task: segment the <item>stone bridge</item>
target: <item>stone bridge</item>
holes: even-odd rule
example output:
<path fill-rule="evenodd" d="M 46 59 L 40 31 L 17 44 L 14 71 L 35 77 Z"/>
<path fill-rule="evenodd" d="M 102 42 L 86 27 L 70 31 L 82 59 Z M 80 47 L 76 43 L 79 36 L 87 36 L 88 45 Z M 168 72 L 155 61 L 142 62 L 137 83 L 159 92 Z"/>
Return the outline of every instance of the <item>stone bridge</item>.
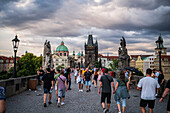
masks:
<path fill-rule="evenodd" d="M 43 103 L 43 91 L 41 90 L 41 86 L 37 86 L 37 90 L 26 90 L 16 95 L 11 96 L 6 98 L 6 113 L 102 113 L 102 109 L 100 101 L 100 96 L 98 93 L 98 89 L 96 88 L 92 85 L 91 92 L 86 92 L 84 86 L 84 91 L 83 93 L 78 91 L 78 84 L 75 84 L 73 80 L 74 80 L 73 75 L 72 77 L 72 84 L 71 86 L 72 90 L 67 91 L 65 101 L 65 105 L 58 108 L 56 102 L 55 93 L 53 90 L 52 97 L 52 105 L 48 105 L 48 103 L 46 108 L 44 108 Z M 135 89 L 131 89 L 130 92 L 131 98 L 127 100 L 127 102 L 126 113 L 141 113 L 139 105 L 140 99 L 140 91 L 136 90 L 136 87 Z M 156 99 L 155 104 L 154 113 L 166 113 L 166 109 L 168 97 L 166 97 L 163 103 L 159 103 L 158 100 L 160 99 Z M 113 98 L 113 93 L 112 95 L 112 102 L 110 108 L 110 113 L 117 113 L 118 111 L 116 104 L 116 103 Z M 22 84 L 25 85 L 27 84 Z"/>

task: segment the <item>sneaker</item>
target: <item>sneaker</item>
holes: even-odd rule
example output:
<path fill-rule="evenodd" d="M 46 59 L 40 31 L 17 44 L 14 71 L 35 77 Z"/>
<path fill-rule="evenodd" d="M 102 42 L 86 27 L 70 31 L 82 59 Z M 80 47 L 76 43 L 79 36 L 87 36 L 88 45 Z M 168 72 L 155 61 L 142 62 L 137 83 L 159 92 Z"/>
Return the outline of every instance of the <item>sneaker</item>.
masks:
<path fill-rule="evenodd" d="M 60 107 L 60 103 L 57 103 L 57 107 Z"/>
<path fill-rule="evenodd" d="M 91 91 L 89 88 L 89 93 Z"/>
<path fill-rule="evenodd" d="M 66 103 L 62 102 L 61 101 L 61 105 L 64 105 Z"/>
<path fill-rule="evenodd" d="M 51 100 L 49 103 L 48 101 L 48 104 L 52 104 Z"/>
<path fill-rule="evenodd" d="M 83 92 L 83 90 L 80 91 Z"/>
<path fill-rule="evenodd" d="M 104 108 L 103 113 L 106 113 L 107 111 L 107 109 L 105 109 Z"/>
<path fill-rule="evenodd" d="M 122 112 L 117 112 L 120 113 Z"/>
<path fill-rule="evenodd" d="M 107 108 L 106 113 L 109 113 L 109 110 Z"/>
<path fill-rule="evenodd" d="M 155 94 L 156 98 L 158 95 L 159 94 Z"/>
<path fill-rule="evenodd" d="M 44 107 L 47 107 L 46 103 L 44 103 Z"/>
<path fill-rule="evenodd" d="M 81 90 L 78 91 L 81 92 Z"/>
<path fill-rule="evenodd" d="M 68 88 L 68 90 L 71 90 L 71 88 Z"/>
<path fill-rule="evenodd" d="M 89 92 L 89 90 L 86 90 L 86 92 Z"/>

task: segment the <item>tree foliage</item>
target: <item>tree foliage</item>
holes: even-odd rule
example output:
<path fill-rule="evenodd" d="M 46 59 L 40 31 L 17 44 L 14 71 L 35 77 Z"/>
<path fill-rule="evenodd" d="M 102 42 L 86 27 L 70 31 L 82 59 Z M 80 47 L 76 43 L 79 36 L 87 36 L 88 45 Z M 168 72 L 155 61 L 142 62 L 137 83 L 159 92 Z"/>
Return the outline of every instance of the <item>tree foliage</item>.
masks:
<path fill-rule="evenodd" d="M 42 64 L 42 56 L 38 57 L 34 55 L 31 53 L 27 53 L 19 59 L 17 63 L 17 77 L 22 76 L 26 76 L 34 74 L 36 74 L 36 73 L 40 66 L 41 68 Z"/>
<path fill-rule="evenodd" d="M 109 65 L 111 69 L 111 70 L 116 71 L 118 68 L 118 60 L 113 59 L 112 61 L 113 62 L 109 64 Z"/>
<path fill-rule="evenodd" d="M 62 65 L 58 65 L 56 69 L 57 70 L 63 69 L 64 68 L 64 64 L 60 64 Z"/>
<path fill-rule="evenodd" d="M 100 65 L 98 61 L 97 61 L 93 64 L 97 67 L 95 68 L 99 68 L 99 64 Z"/>
<path fill-rule="evenodd" d="M 36 74 L 36 73 L 40 66 L 41 68 L 42 64 L 42 56 L 36 57 L 38 56 L 36 56 L 31 53 L 27 53 L 19 59 L 16 64 L 17 77 L 21 77 L 31 75 Z M 13 67 L 11 67 L 8 72 L 4 72 L 0 73 L 0 80 L 3 79 L 7 79 L 12 77 L 13 73 Z"/>

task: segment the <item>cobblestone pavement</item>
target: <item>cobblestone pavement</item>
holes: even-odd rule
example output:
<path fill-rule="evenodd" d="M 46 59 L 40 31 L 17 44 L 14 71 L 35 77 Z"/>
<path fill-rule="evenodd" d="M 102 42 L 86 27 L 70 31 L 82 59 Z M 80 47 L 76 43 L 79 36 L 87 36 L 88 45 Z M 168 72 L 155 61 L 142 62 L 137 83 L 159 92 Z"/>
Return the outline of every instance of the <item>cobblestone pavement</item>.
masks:
<path fill-rule="evenodd" d="M 10 97 L 6 99 L 6 106 L 7 108 L 6 113 L 102 113 L 102 109 L 100 101 L 100 96 L 98 93 L 98 89 L 96 88 L 92 85 L 91 92 L 85 92 L 85 86 L 84 88 L 84 92 L 78 92 L 78 84 L 76 84 L 74 83 L 74 79 L 72 76 L 72 87 L 71 85 L 72 90 L 67 91 L 65 101 L 65 105 L 60 107 L 61 108 L 57 108 L 55 94 L 55 93 L 53 90 L 52 97 L 52 104 L 50 105 L 48 105 L 48 103 L 46 108 L 43 107 L 43 95 L 37 95 L 42 93 L 42 91 L 38 90 L 34 91 L 30 91 L 28 90 L 24 92 L 14 96 Z M 138 91 L 135 89 L 131 89 L 130 92 L 131 98 L 127 100 L 127 104 L 126 113 L 141 113 L 139 105 L 140 99 L 140 91 Z M 155 104 L 154 113 L 166 113 L 167 99 L 168 98 L 166 98 L 163 103 L 159 103 L 157 98 Z M 110 113 L 117 113 L 118 111 L 117 107 L 112 94 L 112 102 L 110 108 Z M 38 86 L 38 89 L 40 89 L 40 86 Z"/>

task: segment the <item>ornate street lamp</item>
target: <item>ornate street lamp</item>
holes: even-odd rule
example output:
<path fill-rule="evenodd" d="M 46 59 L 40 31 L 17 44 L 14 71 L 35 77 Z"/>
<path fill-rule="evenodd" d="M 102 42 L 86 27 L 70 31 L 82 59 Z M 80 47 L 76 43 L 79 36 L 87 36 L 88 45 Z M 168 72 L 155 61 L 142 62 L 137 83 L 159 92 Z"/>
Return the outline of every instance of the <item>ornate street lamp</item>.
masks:
<path fill-rule="evenodd" d="M 20 40 L 16 37 L 18 37 L 17 34 L 13 40 L 12 39 L 13 44 L 14 54 L 14 65 L 13 74 L 13 78 L 16 78 L 16 55 L 19 44 Z"/>
<path fill-rule="evenodd" d="M 159 70 L 163 70 L 161 68 L 161 53 L 163 46 L 163 40 L 161 36 L 161 33 L 160 36 L 159 36 L 157 41 L 156 42 L 157 48 L 155 49 L 158 49 L 159 55 Z"/>

